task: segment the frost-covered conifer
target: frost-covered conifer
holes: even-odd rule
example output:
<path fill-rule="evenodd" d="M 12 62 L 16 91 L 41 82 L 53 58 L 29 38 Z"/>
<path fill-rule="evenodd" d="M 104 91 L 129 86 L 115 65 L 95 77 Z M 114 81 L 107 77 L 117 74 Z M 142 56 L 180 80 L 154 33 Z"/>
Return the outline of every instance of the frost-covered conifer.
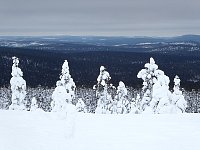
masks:
<path fill-rule="evenodd" d="M 153 58 L 150 58 L 150 63 L 145 64 L 145 69 L 143 69 L 138 73 L 137 77 L 143 79 L 143 94 L 144 92 L 142 99 L 142 110 L 146 112 L 147 113 L 166 113 L 170 111 L 170 98 L 171 94 L 169 90 L 169 78 L 165 75 L 163 71 L 158 69 L 158 66 L 155 62 Z"/>
<path fill-rule="evenodd" d="M 183 95 L 181 90 L 180 89 L 180 80 L 178 76 L 175 76 L 174 81 L 174 86 L 173 91 L 174 89 L 172 96 L 172 103 L 174 106 L 173 112 L 178 113 L 184 113 L 187 106 L 187 103 Z"/>
<path fill-rule="evenodd" d="M 171 107 L 172 109 L 171 100 L 171 92 L 169 90 L 169 81 L 170 83 L 169 77 L 165 75 L 163 71 L 159 70 L 155 71 L 155 73 L 156 79 L 153 86 L 152 100 L 150 104 L 151 110 L 152 108 L 153 113 L 160 113 L 158 114 L 165 113 L 171 113 Z"/>
<path fill-rule="evenodd" d="M 23 78 L 23 73 L 19 67 L 18 68 L 19 61 L 20 60 L 16 57 L 11 58 L 13 59 L 12 74 L 11 72 L 12 77 L 10 81 L 12 94 L 12 103 L 9 108 L 9 109 L 14 110 L 24 110 L 26 109 L 25 105 L 26 105 L 25 99 L 24 101 L 26 94 L 26 82 Z"/>
<path fill-rule="evenodd" d="M 30 111 L 35 111 L 39 108 L 38 107 L 37 101 L 35 97 L 33 97 L 31 101 L 31 107 Z"/>
<path fill-rule="evenodd" d="M 110 110 L 110 105 L 108 104 L 112 103 L 112 98 L 110 94 L 109 95 L 108 90 L 109 82 L 111 78 L 108 72 L 107 72 L 105 67 L 103 66 L 101 66 L 100 69 L 100 73 L 97 79 L 97 84 L 95 87 L 94 85 L 94 89 L 96 89 L 96 94 L 98 98 L 97 107 L 95 111 L 95 113 L 103 113 L 103 114 L 107 113 L 111 113 Z"/>
<path fill-rule="evenodd" d="M 67 60 L 65 60 L 62 66 L 62 72 L 60 76 L 60 80 L 58 82 L 57 80 L 56 86 L 57 86 L 54 91 L 52 95 L 52 99 L 53 99 L 51 103 L 52 111 L 57 112 L 62 111 L 66 112 L 67 110 L 67 103 L 70 104 L 72 104 L 72 102 L 75 97 L 75 87 L 76 87 L 74 82 L 69 72 L 69 68 Z"/>
<path fill-rule="evenodd" d="M 117 114 L 118 113 L 118 109 L 117 106 L 118 102 L 117 99 L 113 98 L 115 99 L 112 101 L 112 106 L 110 108 L 111 114 Z"/>
<path fill-rule="evenodd" d="M 81 98 L 79 99 L 78 100 L 78 101 L 76 105 L 76 109 L 78 112 L 82 112 L 86 113 L 87 111 L 86 105 L 85 104 Z"/>
<path fill-rule="evenodd" d="M 124 83 L 121 81 L 120 80 L 119 85 L 117 88 L 117 94 L 115 98 L 117 101 L 117 113 L 120 114 L 125 114 L 129 112 L 130 110 L 130 102 L 128 101 L 127 94 L 127 90 Z"/>
<path fill-rule="evenodd" d="M 154 59 L 152 58 L 150 58 L 150 63 L 146 63 L 144 67 L 146 68 L 144 69 L 143 69 L 138 73 L 137 77 L 142 79 L 143 81 L 143 86 L 142 91 L 143 89 L 142 106 L 141 104 L 142 110 L 145 110 L 148 105 L 149 107 L 150 102 L 152 98 L 153 86 L 154 81 L 156 78 L 154 72 L 155 74 L 155 72 L 158 68 L 158 67 L 155 63 Z"/>
<path fill-rule="evenodd" d="M 135 114 L 140 114 L 141 112 L 140 107 L 141 101 L 140 94 L 137 94 L 137 97 L 134 99 L 133 100 L 135 101 L 131 102 L 131 109 L 130 113 Z"/>
<path fill-rule="evenodd" d="M 76 86 L 72 78 L 71 77 L 70 72 L 69 74 L 69 69 L 68 62 L 69 61 L 65 60 L 62 66 L 62 74 L 61 72 L 60 78 L 61 82 L 65 88 L 68 94 L 69 92 L 70 96 L 71 97 L 68 97 L 67 101 L 73 101 L 75 98 L 75 90 Z"/>
<path fill-rule="evenodd" d="M 66 112 L 67 110 L 66 111 L 67 105 L 67 99 L 70 103 L 71 101 L 71 96 L 69 92 L 68 94 L 62 82 L 61 81 L 57 81 L 56 86 L 57 86 L 54 91 L 52 95 L 52 99 L 53 99 L 51 103 L 52 111 L 55 112 L 59 112 L 63 111 Z"/>
<path fill-rule="evenodd" d="M 67 60 L 66 59 L 62 66 L 62 72 L 60 76 L 60 80 L 58 82 L 57 80 L 56 87 L 52 95 L 53 102 L 52 100 L 51 104 L 53 113 L 54 112 L 59 112 L 59 115 L 68 120 L 66 120 L 67 132 L 67 137 L 70 138 L 73 136 L 75 128 L 76 109 L 76 108 L 72 103 L 72 102 L 75 98 L 75 89 L 76 87 L 74 82 L 69 72 L 69 68 Z"/>

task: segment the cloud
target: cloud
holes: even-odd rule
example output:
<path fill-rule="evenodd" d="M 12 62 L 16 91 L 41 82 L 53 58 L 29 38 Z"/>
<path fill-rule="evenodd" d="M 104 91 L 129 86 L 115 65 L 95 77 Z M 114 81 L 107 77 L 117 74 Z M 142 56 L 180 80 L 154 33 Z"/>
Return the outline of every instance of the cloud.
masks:
<path fill-rule="evenodd" d="M 127 35 L 131 36 L 138 35 L 166 36 L 180 34 L 200 34 L 200 27 L 198 26 L 200 22 L 200 1 L 198 0 L 41 0 L 0 0 L 0 18 L 1 22 L 0 27 L 0 34 L 5 35 L 10 35 L 14 34 L 21 35 L 38 35 L 62 34 L 85 35 Z"/>

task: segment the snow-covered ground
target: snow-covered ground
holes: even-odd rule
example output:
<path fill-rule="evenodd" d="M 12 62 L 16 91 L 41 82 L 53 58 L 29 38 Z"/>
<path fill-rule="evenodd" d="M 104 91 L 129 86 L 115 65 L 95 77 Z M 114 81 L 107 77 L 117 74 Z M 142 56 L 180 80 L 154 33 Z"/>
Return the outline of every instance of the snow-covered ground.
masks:
<path fill-rule="evenodd" d="M 200 114 L 193 114 L 149 115 L 134 115 L 130 114 L 126 115 L 116 115 L 94 114 L 90 114 L 78 113 L 75 120 L 74 136 L 69 137 L 69 128 L 70 126 L 65 118 L 59 117 L 56 113 L 36 112 L 17 111 L 5 110 L 0 110 L 0 150 L 148 150 L 200 150 Z"/>

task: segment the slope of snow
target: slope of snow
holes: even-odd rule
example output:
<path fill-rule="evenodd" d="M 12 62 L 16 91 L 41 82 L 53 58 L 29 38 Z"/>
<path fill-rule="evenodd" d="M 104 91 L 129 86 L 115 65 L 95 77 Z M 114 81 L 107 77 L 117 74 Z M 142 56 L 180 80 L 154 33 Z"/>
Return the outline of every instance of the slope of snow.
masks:
<path fill-rule="evenodd" d="M 92 114 L 88 114 L 78 113 L 75 122 L 75 129 L 73 137 L 67 136 L 69 127 L 65 118 L 59 117 L 57 113 L 15 111 L 7 110 L 0 110 L 0 150 L 78 150 L 132 150 L 136 149 L 145 150 L 190 150 L 195 150 L 200 148 L 200 114 L 189 114 L 167 115 L 114 115 Z"/>

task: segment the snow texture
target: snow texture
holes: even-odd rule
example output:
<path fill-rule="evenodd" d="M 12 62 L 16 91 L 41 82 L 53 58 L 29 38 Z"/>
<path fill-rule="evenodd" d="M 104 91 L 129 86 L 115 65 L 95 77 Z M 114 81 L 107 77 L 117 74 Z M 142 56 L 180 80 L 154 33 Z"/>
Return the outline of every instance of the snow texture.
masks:
<path fill-rule="evenodd" d="M 199 114 L 176 114 L 172 115 L 168 114 L 160 115 L 162 114 L 145 115 L 141 114 L 137 115 L 130 114 L 124 115 L 113 115 L 96 114 L 78 113 L 76 119 L 71 122 L 74 125 L 70 126 L 68 120 L 55 117 L 55 113 L 39 112 L 32 112 L 5 110 L 0 110 L 0 150 L 65 150 L 67 149 L 72 150 L 123 150 L 131 150 L 135 149 L 144 150 L 198 150 L 200 146 L 200 132 L 199 128 L 200 124 L 200 118 Z M 68 130 L 72 131 L 71 128 L 73 128 L 73 132 L 71 138 Z"/>

